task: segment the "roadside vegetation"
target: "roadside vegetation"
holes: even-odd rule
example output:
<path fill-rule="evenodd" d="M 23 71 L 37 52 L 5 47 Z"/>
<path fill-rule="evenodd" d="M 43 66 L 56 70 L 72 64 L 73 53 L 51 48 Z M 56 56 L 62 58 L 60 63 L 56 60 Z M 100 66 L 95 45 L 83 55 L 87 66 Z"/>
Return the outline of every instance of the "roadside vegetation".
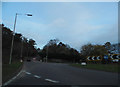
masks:
<path fill-rule="evenodd" d="M 116 49 L 117 45 L 120 47 L 120 44 L 116 44 L 113 45 L 109 42 L 107 42 L 103 45 L 97 44 L 93 44 L 89 43 L 84 45 L 80 48 L 80 52 L 74 48 L 70 47 L 70 45 L 61 41 L 58 39 L 52 39 L 47 42 L 45 46 L 41 49 L 36 47 L 36 43 L 35 40 L 31 39 L 29 39 L 25 37 L 20 33 L 15 33 L 14 43 L 13 50 L 12 58 L 12 62 L 16 61 L 20 61 L 20 59 L 26 60 L 28 58 L 32 58 L 37 56 L 38 58 L 36 59 L 44 61 L 47 57 L 47 61 L 54 62 L 67 62 L 74 63 L 78 62 L 79 63 L 86 60 L 88 56 L 102 56 L 103 60 L 101 61 L 104 63 L 107 61 L 103 59 L 104 55 L 113 54 L 112 51 L 117 51 Z M 2 53 L 3 59 L 2 59 L 4 64 L 8 64 L 9 62 L 10 54 L 11 44 L 13 33 L 10 29 L 6 27 L 2 24 L 1 23 L 2 29 Z M 21 55 L 22 53 L 22 57 L 21 59 Z M 110 62 L 107 63 L 111 63 L 111 60 Z"/>
<path fill-rule="evenodd" d="M 52 61 L 56 62 L 54 61 L 59 62 L 76 62 L 80 60 L 81 59 L 81 55 L 79 53 L 76 49 L 70 47 L 69 45 L 62 42 L 57 39 L 53 39 L 49 41 L 43 48 L 39 53 L 39 54 L 42 58 L 42 60 L 45 60 L 43 58 L 47 57 L 46 56 L 47 53 L 48 61 Z"/>
<path fill-rule="evenodd" d="M 69 64 L 72 66 L 82 68 L 91 69 L 103 71 L 112 72 L 116 72 L 117 74 L 118 70 L 119 65 L 117 64 L 89 64 L 85 65 L 77 64 Z"/>
<path fill-rule="evenodd" d="M 25 59 L 25 58 L 35 56 L 37 55 L 37 48 L 35 47 L 36 43 L 33 39 L 28 39 L 25 37 L 20 33 L 15 33 L 14 40 L 13 49 L 12 58 L 12 62 L 16 61 L 20 61 L 20 59 L 26 60 Z M 13 31 L 12 32 L 9 28 L 5 27 L 3 24 L 1 25 L 0 26 L 2 26 L 2 63 L 4 64 L 8 64 L 9 62 L 10 55 L 11 45 L 12 41 Z M 22 53 L 22 57 L 21 59 L 21 55 Z"/>
<path fill-rule="evenodd" d="M 11 45 L 12 41 L 13 31 L 8 28 L 3 25 L 5 24 L 0 24 L 0 28 L 2 28 L 2 78 L 3 82 L 2 80 L 3 83 L 7 81 L 16 75 L 21 70 L 23 63 L 20 62 L 21 58 L 22 60 L 26 60 L 29 56 L 30 58 L 36 56 L 38 53 L 38 49 L 35 47 L 36 43 L 33 39 L 28 39 L 25 37 L 20 33 L 15 33 L 14 40 L 13 49 L 12 58 L 12 62 L 13 63 L 9 64 L 10 56 Z M 21 55 L 22 53 L 22 57 Z"/>
<path fill-rule="evenodd" d="M 36 47 L 37 44 L 36 44 L 35 40 L 24 37 L 21 33 L 17 33 L 13 34 L 13 33 L 13 31 L 5 26 L 3 25 L 5 24 L 0 24 L 1 27 L 2 25 L 2 55 L 3 73 L 3 80 L 6 81 L 9 75 L 16 72 L 19 68 L 20 66 L 21 68 L 22 63 L 20 63 L 20 60 L 27 60 L 28 58 L 32 58 L 36 57 L 37 60 L 44 62 L 47 60 L 47 62 L 67 63 L 79 63 L 79 64 L 72 64 L 72 66 L 74 66 L 84 68 L 100 70 L 113 72 L 117 72 L 118 67 L 117 64 L 113 64 L 113 60 L 111 60 L 110 56 L 109 57 L 108 59 L 104 59 L 104 55 L 108 55 L 112 55 L 113 53 L 114 55 L 117 50 L 116 49 L 120 48 L 120 43 L 114 44 L 109 43 L 111 42 L 107 42 L 103 45 L 97 44 L 93 44 L 89 43 L 82 46 L 80 50 L 80 52 L 74 48 L 70 47 L 70 45 L 66 44 L 67 43 L 61 41 L 58 39 L 52 39 L 48 41 L 45 46 L 41 49 Z M 12 37 L 14 34 L 14 40 L 12 58 L 12 64 L 9 65 L 10 54 L 12 38 Z M 97 61 L 92 60 L 93 55 L 96 58 L 99 56 L 101 56 L 101 59 Z M 90 63 L 89 62 L 92 64 L 88 64 L 85 66 L 81 66 L 80 63 L 84 61 L 84 62 Z M 91 61 L 87 60 L 87 59 L 90 55 L 91 57 Z M 120 50 L 118 51 L 120 52 Z M 116 59 L 117 61 L 117 58 Z"/>
<path fill-rule="evenodd" d="M 3 64 L 2 69 L 2 79 L 3 83 L 7 81 L 15 75 L 21 70 L 23 63 L 19 62 L 15 62 L 11 64 Z"/>

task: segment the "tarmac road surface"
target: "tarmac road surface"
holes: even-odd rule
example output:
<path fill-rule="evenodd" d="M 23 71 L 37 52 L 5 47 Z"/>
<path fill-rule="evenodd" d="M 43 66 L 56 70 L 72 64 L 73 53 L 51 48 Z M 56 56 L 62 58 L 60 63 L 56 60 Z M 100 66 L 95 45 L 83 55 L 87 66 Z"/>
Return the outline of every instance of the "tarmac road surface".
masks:
<path fill-rule="evenodd" d="M 33 61 L 29 62 L 26 62 L 25 61 L 24 66 L 19 75 L 12 81 L 7 85 L 117 85 L 118 83 L 118 73 L 113 73 L 109 72 L 99 71 L 87 69 L 80 68 L 69 66 L 68 64 L 56 63 L 43 63 L 38 61 L 34 62 Z"/>

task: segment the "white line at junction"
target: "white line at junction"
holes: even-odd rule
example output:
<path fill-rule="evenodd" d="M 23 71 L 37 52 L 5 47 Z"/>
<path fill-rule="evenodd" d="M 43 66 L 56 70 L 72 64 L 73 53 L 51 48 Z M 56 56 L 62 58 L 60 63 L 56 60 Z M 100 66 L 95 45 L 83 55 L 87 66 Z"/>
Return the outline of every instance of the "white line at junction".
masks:
<path fill-rule="evenodd" d="M 59 81 L 57 81 L 49 79 L 44 79 L 47 81 L 55 83 L 59 83 Z"/>
<path fill-rule="evenodd" d="M 40 76 L 34 75 L 34 77 L 38 78 L 42 78 Z"/>
<path fill-rule="evenodd" d="M 26 72 L 25 73 L 30 75 L 32 73 Z"/>

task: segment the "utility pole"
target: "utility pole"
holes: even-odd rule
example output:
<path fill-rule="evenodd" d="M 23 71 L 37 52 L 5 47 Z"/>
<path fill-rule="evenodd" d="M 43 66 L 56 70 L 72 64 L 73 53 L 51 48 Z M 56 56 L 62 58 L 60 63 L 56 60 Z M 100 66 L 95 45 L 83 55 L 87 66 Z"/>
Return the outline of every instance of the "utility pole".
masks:
<path fill-rule="evenodd" d="M 12 58 L 13 49 L 14 41 L 15 31 L 17 18 L 17 15 L 23 15 L 32 16 L 32 14 L 20 14 L 16 13 L 15 17 L 14 28 L 13 33 L 11 46 L 10 55 L 9 64 L 11 64 Z"/>
<path fill-rule="evenodd" d="M 14 40 L 15 32 L 16 23 L 17 17 L 17 13 L 16 13 L 14 25 L 14 28 L 13 33 L 11 46 L 10 57 L 9 64 L 11 64 L 12 57 L 13 47 Z"/>
<path fill-rule="evenodd" d="M 48 59 L 48 43 L 47 45 L 46 56 L 46 63 Z"/>
<path fill-rule="evenodd" d="M 22 55 L 23 53 L 23 40 L 22 38 L 21 45 L 21 58 L 24 56 Z"/>

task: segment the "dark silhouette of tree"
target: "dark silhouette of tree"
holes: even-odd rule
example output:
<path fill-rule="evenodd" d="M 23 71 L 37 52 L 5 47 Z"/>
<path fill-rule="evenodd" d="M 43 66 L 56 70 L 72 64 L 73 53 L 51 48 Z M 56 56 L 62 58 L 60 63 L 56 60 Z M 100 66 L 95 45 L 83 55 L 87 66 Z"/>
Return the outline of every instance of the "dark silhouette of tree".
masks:
<path fill-rule="evenodd" d="M 98 56 L 108 54 L 107 50 L 104 46 L 100 45 L 96 45 L 88 44 L 83 46 L 82 46 L 81 50 L 81 54 L 85 56 Z"/>
<path fill-rule="evenodd" d="M 93 54 L 91 53 L 94 49 L 93 45 L 91 44 L 85 44 L 87 45 L 83 45 L 81 48 L 81 54 L 85 56 L 88 56 Z"/>
<path fill-rule="evenodd" d="M 58 44 L 58 40 L 54 39 L 52 40 L 50 40 L 48 44 L 44 46 L 42 50 L 39 54 L 41 55 L 39 56 L 46 57 L 46 52 L 48 49 L 48 59 L 60 59 L 64 61 L 66 60 L 67 61 L 76 62 L 74 61 L 79 61 L 80 58 L 79 53 L 78 51 L 72 48 L 67 44 L 62 43 L 64 42 L 59 42 Z"/>
<path fill-rule="evenodd" d="M 106 42 L 105 45 L 104 45 L 107 50 L 110 50 L 111 48 L 111 43 L 110 42 Z"/>
<path fill-rule="evenodd" d="M 32 46 L 36 45 L 35 40 L 31 39 L 29 39 L 28 44 L 29 42 L 30 46 Z"/>
<path fill-rule="evenodd" d="M 15 42 L 21 42 L 22 38 L 22 34 L 20 34 L 16 33 L 14 39 Z"/>
<path fill-rule="evenodd" d="M 15 33 L 14 39 L 13 50 L 12 57 L 12 61 L 19 61 L 21 58 L 21 51 L 22 53 L 23 58 L 25 61 L 25 57 L 27 57 L 30 56 L 28 57 L 36 56 L 38 53 L 36 46 L 35 48 L 36 43 L 33 39 L 29 39 L 29 41 L 27 38 L 23 37 L 21 33 Z M 12 39 L 13 33 L 13 31 L 12 31 L 8 28 L 3 25 L 5 24 L 0 24 L 0 25 L 2 29 L 2 57 L 3 63 L 9 63 L 10 53 Z"/>

